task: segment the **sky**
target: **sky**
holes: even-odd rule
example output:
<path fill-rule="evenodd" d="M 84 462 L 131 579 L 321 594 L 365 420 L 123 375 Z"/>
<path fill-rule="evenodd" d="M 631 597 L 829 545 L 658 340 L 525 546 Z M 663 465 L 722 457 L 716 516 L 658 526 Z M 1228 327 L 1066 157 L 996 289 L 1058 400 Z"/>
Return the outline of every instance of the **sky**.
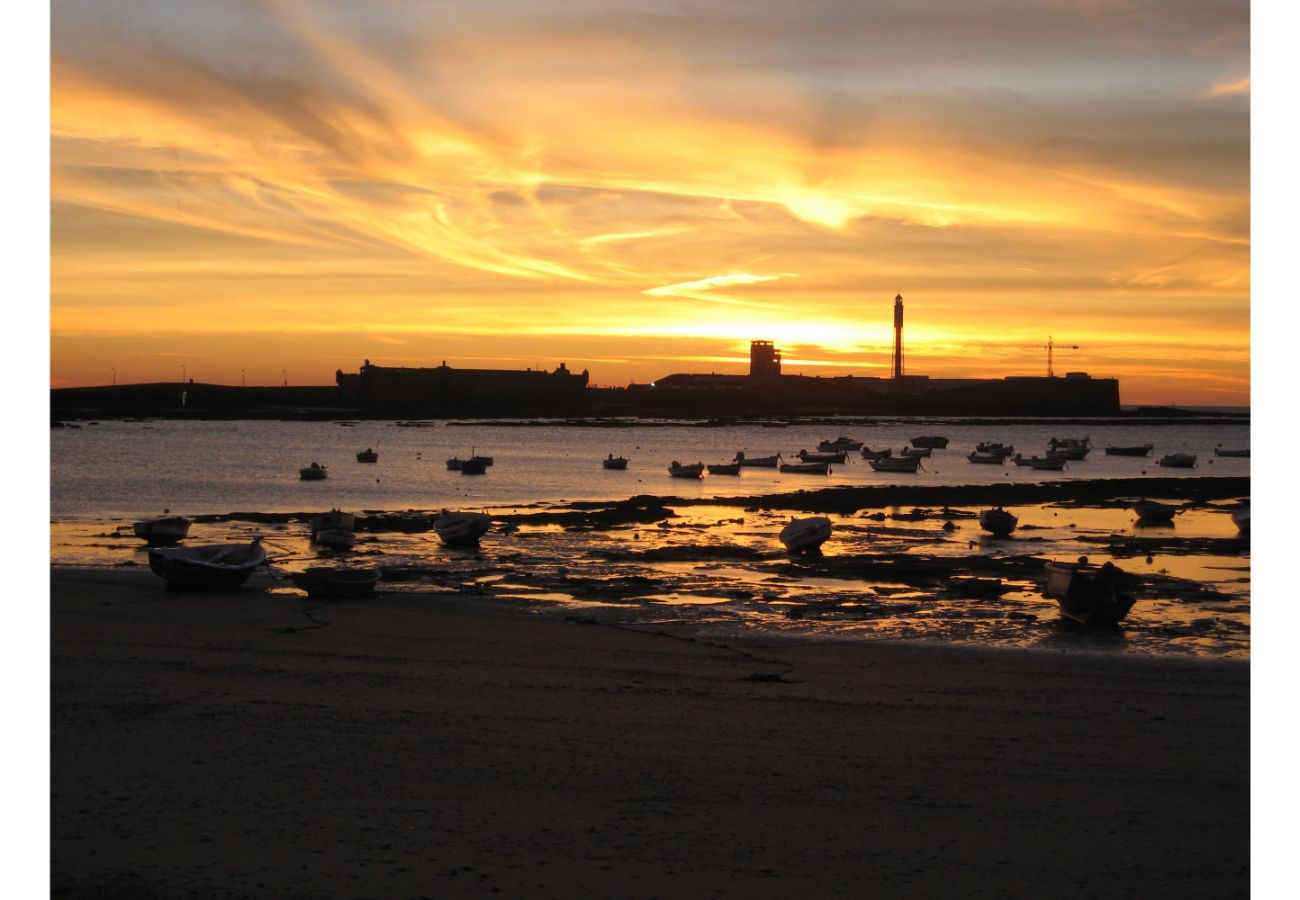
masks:
<path fill-rule="evenodd" d="M 746 372 L 750 339 L 775 340 L 791 373 L 889 375 L 894 294 L 906 301 L 906 372 L 946 378 L 1046 374 L 1048 338 L 1057 342 L 1056 369 L 1120 377 L 1122 402 L 1236 406 L 1250 403 L 1250 22 L 1247 2 L 1104 0 L 1093 2 L 762 0 L 427 3 L 267 0 L 55 0 L 51 8 L 51 385 L 191 379 L 236 384 L 325 384 L 368 359 L 379 364 L 590 369 L 593 384 L 642 383 L 673 372 Z"/>

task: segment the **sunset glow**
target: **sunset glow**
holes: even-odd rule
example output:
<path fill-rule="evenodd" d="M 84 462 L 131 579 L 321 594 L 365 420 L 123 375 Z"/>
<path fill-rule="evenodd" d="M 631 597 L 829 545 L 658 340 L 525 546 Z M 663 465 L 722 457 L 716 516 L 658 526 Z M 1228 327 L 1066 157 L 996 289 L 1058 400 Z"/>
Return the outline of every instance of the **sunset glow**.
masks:
<path fill-rule="evenodd" d="M 1045 374 L 1047 338 L 1081 347 L 1058 354 L 1056 369 L 1120 377 L 1123 403 L 1249 404 L 1249 6 L 1234 2 L 1124 4 L 1029 2 L 710 2 L 692 10 L 638 2 L 433 4 L 400 2 L 54 2 L 52 48 L 52 385 L 176 380 L 181 364 L 199 382 L 324 384 L 368 358 L 380 364 L 589 368 L 594 384 L 620 385 L 682 371 L 746 372 L 749 339 L 775 340 L 791 373 L 888 375 L 893 295 L 907 302 L 907 372 L 937 376 Z"/>

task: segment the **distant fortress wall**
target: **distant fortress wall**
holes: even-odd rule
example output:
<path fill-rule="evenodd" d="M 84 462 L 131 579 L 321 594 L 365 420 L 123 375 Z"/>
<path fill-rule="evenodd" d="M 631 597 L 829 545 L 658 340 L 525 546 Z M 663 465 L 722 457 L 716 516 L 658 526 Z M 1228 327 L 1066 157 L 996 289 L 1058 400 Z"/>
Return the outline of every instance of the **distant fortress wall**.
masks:
<path fill-rule="evenodd" d="M 563 362 L 554 371 L 530 370 L 455 369 L 444 364 L 430 368 L 383 367 L 366 360 L 356 375 L 336 371 L 336 383 L 344 403 L 367 409 L 423 410 L 427 413 L 442 411 L 472 412 L 478 409 L 495 410 L 504 407 L 523 409 L 572 409 L 581 403 L 589 380 L 589 372 L 573 373 Z"/>

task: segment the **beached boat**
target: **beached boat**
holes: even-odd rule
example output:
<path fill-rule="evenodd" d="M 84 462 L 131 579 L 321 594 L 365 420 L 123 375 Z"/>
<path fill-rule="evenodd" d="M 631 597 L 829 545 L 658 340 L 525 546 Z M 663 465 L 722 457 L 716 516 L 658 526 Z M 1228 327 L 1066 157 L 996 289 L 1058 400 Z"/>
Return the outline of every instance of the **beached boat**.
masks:
<path fill-rule="evenodd" d="M 923 458 L 910 456 L 906 457 L 872 459 L 868 461 L 873 470 L 879 472 L 894 472 L 917 473 Z"/>
<path fill-rule="evenodd" d="M 1213 450 L 1216 457 L 1233 458 L 1250 458 L 1250 448 L 1236 449 L 1231 449 L 1225 450 L 1217 447 Z"/>
<path fill-rule="evenodd" d="M 976 445 L 975 451 L 984 454 L 993 454 L 1003 456 L 1010 456 L 1014 451 L 1014 445 L 997 442 L 981 442 Z"/>
<path fill-rule="evenodd" d="M 314 532 L 311 537 L 311 541 L 321 546 L 336 550 L 351 550 L 356 544 L 356 535 L 353 530 L 342 528 L 324 528 Z"/>
<path fill-rule="evenodd" d="M 782 463 L 779 467 L 780 473 L 799 474 L 814 474 L 823 475 L 830 474 L 831 470 L 831 463 L 823 461 L 808 461 L 810 462 L 790 463 Z"/>
<path fill-rule="evenodd" d="M 805 553 L 817 551 L 832 533 L 833 523 L 829 518 L 821 516 L 794 518 L 780 531 L 779 538 L 791 553 Z"/>
<path fill-rule="evenodd" d="M 776 468 L 779 464 L 781 458 L 780 454 L 764 457 L 747 457 L 743 451 L 737 451 L 733 461 L 737 462 L 743 466 Z"/>
<path fill-rule="evenodd" d="M 309 466 L 300 468 L 299 471 L 299 476 L 301 480 L 321 480 L 327 478 L 327 467 L 313 461 Z"/>
<path fill-rule="evenodd" d="M 1174 517 L 1180 510 L 1180 506 L 1161 503 L 1156 501 L 1141 499 L 1130 505 L 1140 521 L 1148 523 L 1168 523 L 1173 521 Z"/>
<path fill-rule="evenodd" d="M 371 596 L 381 576 L 379 571 L 371 569 L 347 567 L 310 567 L 304 571 L 291 573 L 291 579 L 296 587 L 306 591 L 310 597 L 325 599 L 350 599 Z"/>
<path fill-rule="evenodd" d="M 1007 454 L 996 452 L 981 451 L 977 450 L 967 455 L 968 460 L 972 463 L 997 465 L 1001 465 L 1005 462 Z"/>
<path fill-rule="evenodd" d="M 1077 444 L 1071 445 L 1059 444 L 1054 446 L 1049 446 L 1047 453 L 1047 457 L 1051 459 L 1059 459 L 1069 461 L 1081 461 L 1085 459 L 1090 451 L 1089 447 Z"/>
<path fill-rule="evenodd" d="M 377 463 L 378 457 L 378 452 L 371 448 L 367 448 L 366 450 L 357 452 L 356 457 L 356 461 L 360 463 Z"/>
<path fill-rule="evenodd" d="M 313 536 L 321 530 L 334 529 L 355 530 L 355 515 L 343 512 L 336 508 L 326 513 L 314 515 L 309 518 L 309 530 Z"/>
<path fill-rule="evenodd" d="M 691 478 L 696 479 L 704 477 L 705 467 L 703 463 L 684 465 L 675 460 L 673 460 L 668 468 L 669 476 L 680 478 Z"/>
<path fill-rule="evenodd" d="M 900 456 L 913 457 L 928 458 L 932 457 L 933 448 L 925 448 L 905 447 L 900 449 Z"/>
<path fill-rule="evenodd" d="M 469 512 L 451 512 L 444 510 L 433 522 L 433 528 L 444 544 L 451 546 L 470 546 L 478 544 L 480 539 L 491 528 L 492 518 L 486 514 Z"/>
<path fill-rule="evenodd" d="M 814 453 L 810 452 L 805 449 L 802 449 L 795 455 L 801 460 L 805 462 L 823 462 L 828 463 L 841 464 L 845 462 L 847 458 L 847 451 L 843 450 L 831 452 L 820 452 Z"/>
<path fill-rule="evenodd" d="M 818 450 L 823 452 L 844 451 L 857 451 L 862 448 L 863 442 L 854 440 L 844 436 L 841 436 L 834 440 L 824 440 L 818 443 Z"/>
<path fill-rule="evenodd" d="M 892 448 L 887 448 L 883 450 L 872 451 L 869 447 L 864 447 L 861 452 L 862 457 L 867 461 L 892 458 Z"/>
<path fill-rule="evenodd" d="M 948 446 L 949 440 L 947 437 L 935 435 L 923 435 L 911 439 L 910 443 L 912 447 L 919 448 L 944 449 Z"/>
<path fill-rule="evenodd" d="M 173 516 L 167 516 L 133 523 L 133 533 L 144 540 L 151 546 L 160 546 L 175 545 L 185 538 L 191 525 L 191 521 L 183 517 Z"/>
<path fill-rule="evenodd" d="M 1123 591 L 1128 575 L 1109 562 L 1099 567 L 1087 564 L 1085 556 L 1077 563 L 1049 562 L 1045 564 L 1047 579 L 1044 595 L 1056 599 L 1063 616 L 1084 624 L 1091 622 L 1117 622 L 1123 619 L 1134 604 L 1134 598 Z"/>
<path fill-rule="evenodd" d="M 626 470 L 629 460 L 623 457 L 614 457 L 611 453 L 606 459 L 601 462 L 604 469 L 613 470 Z"/>
<path fill-rule="evenodd" d="M 1195 466 L 1197 458 L 1194 454 L 1180 453 L 1176 453 L 1163 456 L 1156 463 L 1163 467 L 1168 467 L 1191 468 Z"/>
<path fill-rule="evenodd" d="M 1134 446 L 1109 446 L 1103 449 L 1106 455 L 1119 456 L 1127 456 L 1144 457 L 1149 455 L 1153 449 L 1153 445 L 1149 444 Z"/>
<path fill-rule="evenodd" d="M 982 528 L 995 536 L 1004 537 L 1010 535 L 1018 523 L 1018 518 L 1000 507 L 981 511 L 979 515 L 979 521 Z"/>
<path fill-rule="evenodd" d="M 1240 532 L 1245 533 L 1249 533 L 1250 529 L 1250 504 L 1246 503 L 1231 512 L 1231 516 L 1232 520 Z"/>
<path fill-rule="evenodd" d="M 226 589 L 238 587 L 247 581 L 255 569 L 267 560 L 258 538 L 247 544 L 218 544 L 189 547 L 152 548 L 148 552 L 149 565 L 152 571 L 164 579 L 169 589 Z"/>
<path fill-rule="evenodd" d="M 731 463 L 708 464 L 707 469 L 710 475 L 741 475 L 741 464 L 736 462 Z"/>

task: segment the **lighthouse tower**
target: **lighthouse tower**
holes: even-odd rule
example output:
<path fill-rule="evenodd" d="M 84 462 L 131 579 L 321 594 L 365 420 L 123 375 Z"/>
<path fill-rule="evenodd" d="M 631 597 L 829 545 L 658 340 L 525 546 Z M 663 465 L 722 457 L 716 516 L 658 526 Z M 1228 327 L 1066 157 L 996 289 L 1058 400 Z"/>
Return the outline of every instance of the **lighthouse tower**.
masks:
<path fill-rule="evenodd" d="M 902 336 L 904 316 L 903 299 L 901 293 L 896 296 L 894 304 L 894 323 L 895 337 L 893 359 L 893 379 L 900 379 L 903 374 L 903 349 Z"/>

